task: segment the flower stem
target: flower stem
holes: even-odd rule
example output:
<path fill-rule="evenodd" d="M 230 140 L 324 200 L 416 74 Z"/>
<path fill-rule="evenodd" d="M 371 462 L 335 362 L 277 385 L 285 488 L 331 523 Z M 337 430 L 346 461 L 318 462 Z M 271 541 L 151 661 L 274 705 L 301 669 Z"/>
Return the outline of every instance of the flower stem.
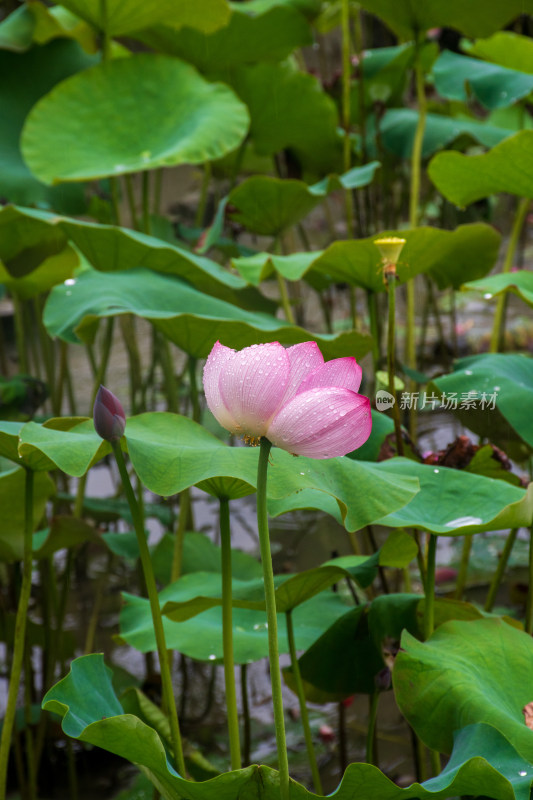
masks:
<path fill-rule="evenodd" d="M 235 673 L 233 648 L 232 593 L 232 568 L 229 502 L 228 498 L 220 498 L 221 567 L 222 575 L 222 627 L 224 662 L 224 672 L 228 728 L 231 762 L 231 768 L 236 771 L 242 767 L 235 679 Z"/>
<path fill-rule="evenodd" d="M 271 448 L 271 442 L 263 436 L 261 441 L 258 465 L 257 490 L 257 518 L 264 586 L 268 631 L 268 639 L 271 683 L 280 781 L 280 800 L 289 800 L 289 774 L 285 730 L 281 675 L 279 660 L 275 590 L 269 535 L 267 507 L 267 480 L 268 460 Z"/>
<path fill-rule="evenodd" d="M 399 407 L 396 401 L 395 380 L 395 289 L 396 273 L 391 271 L 390 273 L 386 273 L 387 286 L 388 292 L 388 339 L 387 350 L 388 380 L 389 392 L 395 399 L 392 408 L 396 442 L 397 456 L 403 456 L 403 442 Z"/>
<path fill-rule="evenodd" d="M 424 134 L 426 122 L 427 102 L 424 87 L 424 78 L 420 55 L 421 43 L 417 43 L 415 47 L 415 63 L 414 67 L 416 92 L 418 109 L 418 118 L 411 157 L 411 178 L 409 208 L 409 223 L 410 229 L 415 229 L 418 224 L 421 177 L 421 165 Z M 414 278 L 406 282 L 406 308 L 405 361 L 407 366 L 412 369 L 416 369 L 415 322 L 415 288 Z M 416 442 L 416 409 L 411 408 L 409 412 L 409 431 L 412 439 Z M 410 392 L 414 391 L 414 384 L 410 378 L 407 386 Z"/>
<path fill-rule="evenodd" d="M 503 274 L 508 273 L 511 269 L 519 239 L 530 204 L 531 200 L 529 197 L 523 197 L 519 202 L 512 228 L 502 269 Z M 502 293 L 498 298 L 493 324 L 489 349 L 492 354 L 499 351 L 504 332 L 504 315 L 506 300 L 506 294 Z"/>
<path fill-rule="evenodd" d="M 493 608 L 498 590 L 506 568 L 512 549 L 518 533 L 518 529 L 511 529 L 499 558 L 497 567 L 491 582 L 484 607 L 484 611 L 491 612 Z"/>
<path fill-rule="evenodd" d="M 323 790 L 311 733 L 304 689 L 298 662 L 294 633 L 294 628 L 292 620 L 292 608 L 285 612 L 287 632 L 292 671 L 296 687 L 296 691 L 298 698 L 303 729 L 309 763 L 311 770 L 315 792 L 320 795 L 323 795 Z"/>
<path fill-rule="evenodd" d="M 375 763 L 374 745 L 376 724 L 378 703 L 379 701 L 379 693 L 376 689 L 372 694 L 370 698 L 369 721 L 368 722 L 366 744 L 366 763 L 371 764 Z"/>
<path fill-rule="evenodd" d="M 529 574 L 528 587 L 529 585 L 526 609 L 525 628 L 526 633 L 533 635 L 533 526 L 530 530 L 529 555 Z"/>
<path fill-rule="evenodd" d="M 351 167 L 351 141 L 350 137 L 351 105 L 350 83 L 351 71 L 350 46 L 350 13 L 349 0 L 341 0 L 342 59 L 342 125 L 344 133 L 343 144 L 343 169 L 346 173 Z M 345 207 L 347 230 L 347 239 L 354 235 L 354 213 L 352 192 L 349 188 L 345 193 Z"/>
<path fill-rule="evenodd" d="M 424 640 L 427 640 L 433 632 L 434 628 L 434 611 L 435 589 L 435 573 L 436 559 L 437 535 L 429 534 L 427 557 L 427 568 L 425 584 L 424 630 Z"/>
<path fill-rule="evenodd" d="M 455 596 L 456 599 L 461 600 L 465 589 L 466 584 L 469 561 L 470 554 L 472 546 L 472 535 L 465 535 L 463 538 L 463 545 L 460 565 L 456 583 Z"/>
<path fill-rule="evenodd" d="M 137 538 L 141 562 L 149 599 L 160 665 L 164 706 L 169 715 L 171 734 L 172 747 L 179 773 L 185 778 L 186 772 L 176 706 L 173 692 L 169 661 L 157 588 L 140 509 L 127 470 L 120 442 L 113 442 L 112 446 L 132 517 Z"/>
<path fill-rule="evenodd" d="M 22 575 L 22 581 L 15 623 L 13 654 L 6 709 L 0 742 L 0 798 L 5 796 L 7 777 L 8 760 L 16 711 L 16 706 L 24 655 L 26 635 L 26 626 L 31 589 L 32 571 L 33 500 L 34 473 L 27 468 L 25 478 L 25 498 L 24 533 Z"/>

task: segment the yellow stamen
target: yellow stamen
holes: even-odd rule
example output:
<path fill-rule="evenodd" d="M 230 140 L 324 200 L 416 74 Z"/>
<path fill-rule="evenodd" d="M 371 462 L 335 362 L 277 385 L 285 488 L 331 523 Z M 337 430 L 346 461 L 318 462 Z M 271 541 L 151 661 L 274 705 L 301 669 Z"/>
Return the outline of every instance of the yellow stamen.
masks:
<path fill-rule="evenodd" d="M 249 446 L 255 447 L 260 445 L 261 437 L 259 436 L 252 436 L 245 434 L 243 438 L 244 438 L 244 442 Z"/>

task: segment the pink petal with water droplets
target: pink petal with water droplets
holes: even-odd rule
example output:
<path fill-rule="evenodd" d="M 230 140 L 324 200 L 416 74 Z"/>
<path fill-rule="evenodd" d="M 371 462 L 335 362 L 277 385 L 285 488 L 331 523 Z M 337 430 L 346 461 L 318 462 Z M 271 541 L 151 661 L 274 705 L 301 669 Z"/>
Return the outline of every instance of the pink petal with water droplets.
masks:
<path fill-rule="evenodd" d="M 327 387 L 331 387 L 346 388 L 356 393 L 359 389 L 362 377 L 362 369 L 354 357 L 344 357 L 329 361 L 321 365 L 306 377 L 299 388 L 298 393 L 314 388 Z"/>
<path fill-rule="evenodd" d="M 290 365 L 290 371 L 289 382 L 283 400 L 283 405 L 297 393 L 302 382 L 310 374 L 325 363 L 317 343 L 313 341 L 310 341 L 294 345 L 286 350 Z"/>
<path fill-rule="evenodd" d="M 311 389 L 297 395 L 283 407 L 273 420 L 266 434 L 273 444 L 294 454 L 320 459 L 345 455 L 363 444 L 370 435 L 372 423 L 370 401 L 365 397 L 344 388 L 330 387 Z"/>
<path fill-rule="evenodd" d="M 239 433 L 253 437 L 264 436 L 272 418 L 279 409 L 289 381 L 290 365 L 286 351 L 278 342 L 247 347 L 233 355 L 225 364 L 220 374 L 219 385 L 222 400 L 230 415 L 237 421 Z"/>
<path fill-rule="evenodd" d="M 234 350 L 223 345 L 218 340 L 211 351 L 204 366 L 203 377 L 203 382 L 206 400 L 208 406 L 210 410 L 219 423 L 223 427 L 233 433 L 238 433 L 238 424 L 227 408 L 221 396 L 219 383 L 221 374 L 224 370 L 235 354 Z"/>

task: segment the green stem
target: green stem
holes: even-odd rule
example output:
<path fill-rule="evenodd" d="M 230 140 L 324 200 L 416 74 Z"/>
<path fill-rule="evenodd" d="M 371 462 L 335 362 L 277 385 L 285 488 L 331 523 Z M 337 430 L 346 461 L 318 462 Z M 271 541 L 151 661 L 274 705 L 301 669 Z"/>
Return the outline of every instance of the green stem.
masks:
<path fill-rule="evenodd" d="M 228 498 L 220 498 L 221 567 L 222 575 L 222 630 L 224 661 L 224 672 L 228 729 L 232 770 L 242 769 L 241 757 L 239 727 L 235 681 L 235 672 L 233 646 L 232 593 L 232 565 L 229 502 Z"/>
<path fill-rule="evenodd" d="M 434 612 L 435 590 L 435 571 L 436 561 L 437 535 L 429 534 L 427 557 L 427 568 L 425 584 L 424 628 L 424 639 L 427 640 L 433 632 L 434 628 Z"/>
<path fill-rule="evenodd" d="M 389 392 L 394 398 L 392 409 L 394 424 L 397 453 L 398 457 L 404 454 L 399 405 L 396 400 L 395 379 L 395 286 L 396 274 L 391 272 L 386 274 L 388 295 L 388 337 L 387 350 L 388 382 Z"/>
<path fill-rule="evenodd" d="M 521 233 L 531 201 L 530 198 L 525 197 L 520 199 L 513 223 L 508 245 L 502 270 L 502 273 L 508 273 L 511 269 Z M 506 294 L 504 293 L 498 297 L 494 318 L 490 344 L 490 353 L 498 352 L 504 332 L 504 313 L 506 298 Z"/>
<path fill-rule="evenodd" d="M 289 298 L 287 286 L 285 279 L 277 270 L 276 274 L 279 290 L 281 303 L 286 320 L 294 325 L 295 321 Z"/>
<path fill-rule="evenodd" d="M 19 371 L 28 375 L 29 369 L 29 363 L 28 359 L 27 346 L 23 316 L 22 304 L 20 298 L 13 292 L 12 298 L 14 313 L 14 321 L 16 337 L 17 352 L 19 364 Z"/>
<path fill-rule="evenodd" d="M 243 716 L 243 747 L 242 756 L 243 766 L 249 766 L 251 759 L 250 755 L 251 747 L 251 722 L 249 704 L 247 678 L 247 663 L 240 666 L 240 681 Z"/>
<path fill-rule="evenodd" d="M 350 45 L 350 33 L 349 0 L 342 0 L 341 5 L 342 58 L 342 126 L 344 131 L 343 148 L 343 168 L 345 173 L 350 169 L 351 161 L 351 143 L 350 134 L 351 112 L 350 82 L 351 72 Z M 347 228 L 347 239 L 354 235 L 354 219 L 353 198 L 351 190 L 345 190 L 345 208 Z"/>
<path fill-rule="evenodd" d="M 173 359 L 171 354 L 169 342 L 163 334 L 156 332 L 159 358 L 163 372 L 166 398 L 168 411 L 178 414 L 179 408 L 179 397 L 178 384 L 176 378 Z"/>
<path fill-rule="evenodd" d="M 459 600 L 462 598 L 466 584 L 469 561 L 473 538 L 472 534 L 463 536 L 463 543 L 461 561 L 456 583 L 455 598 Z"/>
<path fill-rule="evenodd" d="M 111 207 L 112 205 L 114 223 L 117 227 L 121 225 L 120 211 L 119 200 L 118 185 L 118 181 L 116 177 L 112 176 L 109 179 L 110 189 Z"/>
<path fill-rule="evenodd" d="M 197 366 L 197 359 L 189 355 L 188 366 L 190 389 L 190 393 L 192 409 L 192 417 L 195 422 L 199 423 L 201 418 L 201 410 L 200 406 L 196 372 Z"/>
<path fill-rule="evenodd" d="M 277 748 L 280 785 L 280 800 L 289 800 L 290 789 L 289 784 L 289 772 L 286 743 L 281 674 L 279 660 L 275 590 L 272 561 L 270 546 L 267 507 L 267 480 L 268 460 L 272 444 L 264 436 L 261 441 L 258 465 L 257 490 L 257 518 L 264 586 L 268 632 L 268 641 L 274 720 Z"/>
<path fill-rule="evenodd" d="M 158 216 L 160 213 L 162 193 L 163 177 L 163 168 L 158 168 L 155 173 L 153 201 L 154 215 Z"/>
<path fill-rule="evenodd" d="M 173 692 L 171 675 L 162 617 L 156 583 L 140 510 L 135 493 L 130 481 L 121 447 L 120 442 L 113 442 L 112 446 L 135 528 L 143 572 L 150 604 L 160 666 L 164 706 L 169 715 L 170 723 L 172 747 L 179 773 L 185 778 L 186 772 L 176 706 Z"/>
<path fill-rule="evenodd" d="M 490 585 L 484 607 L 484 611 L 491 612 L 494 606 L 496 596 L 502 580 L 511 552 L 518 533 L 518 529 L 512 529 L 507 538 L 502 552 L 499 557 L 498 564 Z"/>
<path fill-rule="evenodd" d="M 420 43 L 417 43 L 415 50 L 415 63 L 414 67 L 416 92 L 418 109 L 418 119 L 413 144 L 411 159 L 411 177 L 409 203 L 409 227 L 414 230 L 418 224 L 421 178 L 421 166 L 423 141 L 426 122 L 427 102 L 424 87 L 424 78 L 420 56 Z M 416 369 L 415 320 L 415 291 L 414 278 L 406 283 L 406 329 L 405 358 L 407 366 L 412 369 Z M 409 414 L 409 431 L 412 439 L 416 442 L 416 409 L 412 408 Z M 406 384 L 409 392 L 414 390 L 414 383 L 410 379 Z"/>
<path fill-rule="evenodd" d="M 205 213 L 206 209 L 209 185 L 211 179 L 212 171 L 211 162 L 207 161 L 204 166 L 200 196 L 195 219 L 195 226 L 198 228 L 203 227 L 205 220 Z"/>
<path fill-rule="evenodd" d="M 372 353 L 374 372 L 376 372 L 379 368 L 381 356 L 380 349 L 380 341 L 377 304 L 377 293 L 367 289 L 367 303 L 370 325 L 370 329 L 372 337 Z"/>
<path fill-rule="evenodd" d="M 150 173 L 146 170 L 142 174 L 142 222 L 143 232 L 150 235 L 150 206 L 149 208 L 150 200 Z"/>
<path fill-rule="evenodd" d="M 314 788 L 317 794 L 322 795 L 323 793 L 322 785 L 312 738 L 304 688 L 301 676 L 297 655 L 292 617 L 292 609 L 285 611 L 287 633 L 291 663 L 291 667 L 299 703 L 302 724 L 308 759 L 311 770 Z"/>
<path fill-rule="evenodd" d="M 15 623 L 13 654 L 6 709 L 4 718 L 0 743 L 0 797 L 5 797 L 7 777 L 8 760 L 16 711 L 16 706 L 24 657 L 26 634 L 26 626 L 31 589 L 32 577 L 32 554 L 34 473 L 27 469 L 25 475 L 24 522 L 24 533 L 22 575 L 22 581 Z"/>
<path fill-rule="evenodd" d="M 132 175 L 128 173 L 124 176 L 129 207 L 130 211 L 131 224 L 134 230 L 140 230 L 140 225 L 138 216 L 136 210 L 136 205 L 134 192 Z"/>
<path fill-rule="evenodd" d="M 379 698 L 379 691 L 374 691 L 370 698 L 369 720 L 368 721 L 366 744 L 366 763 L 371 764 L 375 764 L 375 759 L 374 748 L 377 713 Z"/>
<path fill-rule="evenodd" d="M 191 501 L 190 498 L 190 489 L 186 489 L 181 492 L 180 498 L 178 522 L 174 539 L 173 555 L 171 571 L 171 583 L 177 581 L 181 575 L 182 567 L 184 538 L 190 514 Z"/>
<path fill-rule="evenodd" d="M 530 531 L 529 556 L 529 574 L 528 587 L 529 585 L 526 609 L 525 628 L 526 633 L 533 635 L 533 527 Z"/>

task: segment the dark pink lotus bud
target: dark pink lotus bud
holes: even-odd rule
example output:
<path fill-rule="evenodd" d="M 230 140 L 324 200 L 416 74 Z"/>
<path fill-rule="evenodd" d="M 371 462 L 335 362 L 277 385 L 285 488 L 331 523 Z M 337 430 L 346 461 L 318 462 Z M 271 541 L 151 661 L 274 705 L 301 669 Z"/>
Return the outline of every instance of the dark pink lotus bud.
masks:
<path fill-rule="evenodd" d="M 102 439 L 111 442 L 118 442 L 124 433 L 126 422 L 125 414 L 122 406 L 120 402 L 113 393 L 101 385 L 96 396 L 93 411 L 93 417 L 95 430 Z"/>

